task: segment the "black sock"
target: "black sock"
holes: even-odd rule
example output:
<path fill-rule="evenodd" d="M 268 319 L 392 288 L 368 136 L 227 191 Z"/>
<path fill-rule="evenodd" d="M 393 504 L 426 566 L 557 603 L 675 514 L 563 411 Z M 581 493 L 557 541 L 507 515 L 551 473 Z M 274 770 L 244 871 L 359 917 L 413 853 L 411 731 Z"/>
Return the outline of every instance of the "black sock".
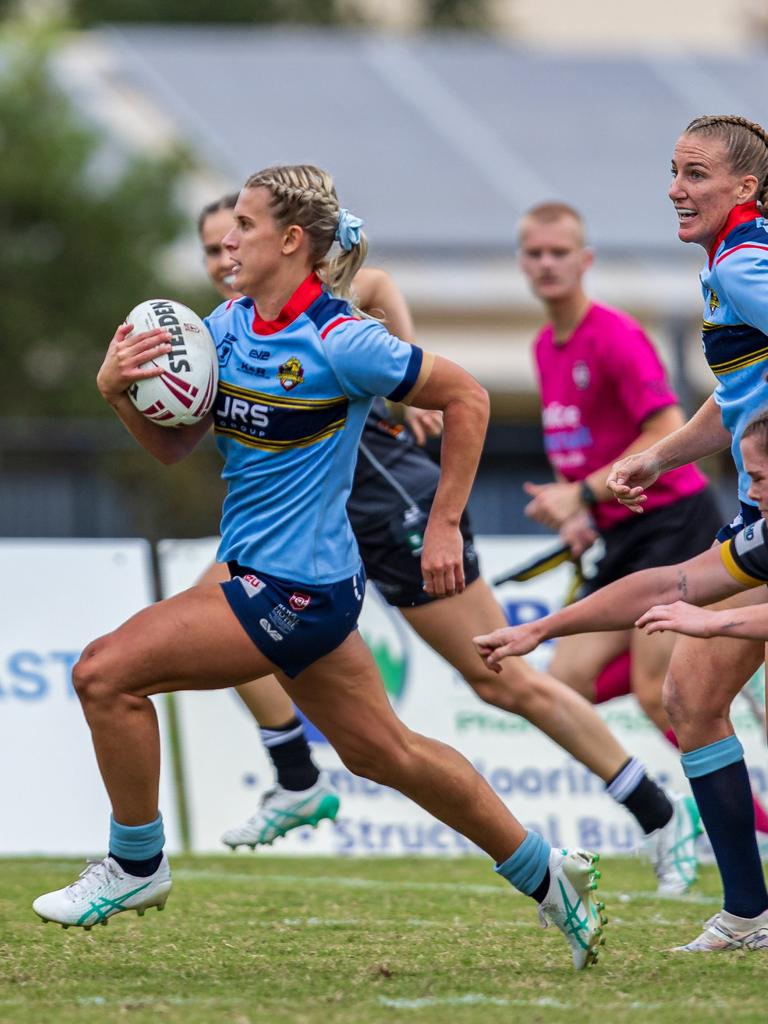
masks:
<path fill-rule="evenodd" d="M 549 868 L 547 868 L 541 883 L 530 895 L 537 903 L 541 904 L 544 900 L 547 894 L 549 887 L 551 878 Z"/>
<path fill-rule="evenodd" d="M 625 806 L 638 822 L 644 833 L 648 834 L 668 824 L 674 814 L 673 805 L 662 788 L 647 776 L 644 766 L 634 757 L 626 762 L 615 776 L 606 783 L 606 790 L 618 802 Z"/>
<path fill-rule="evenodd" d="M 265 748 L 274 765 L 278 784 L 285 789 L 293 791 L 306 790 L 315 784 L 319 776 L 319 770 L 312 760 L 311 751 L 304 732 L 303 724 L 295 717 L 283 726 L 271 728 L 261 727 L 260 732 Z"/>
<path fill-rule="evenodd" d="M 724 888 L 724 909 L 730 913 L 742 918 L 755 918 L 768 908 L 768 894 L 756 839 L 752 793 L 745 763 L 743 759 L 707 774 L 689 779 L 708 837 L 714 851 Z"/>
<path fill-rule="evenodd" d="M 109 856 L 118 863 L 123 870 L 129 874 L 138 877 L 147 877 L 155 872 L 158 868 L 162 860 L 163 855 L 162 851 L 150 858 L 141 860 L 133 860 L 118 856 L 110 851 Z"/>

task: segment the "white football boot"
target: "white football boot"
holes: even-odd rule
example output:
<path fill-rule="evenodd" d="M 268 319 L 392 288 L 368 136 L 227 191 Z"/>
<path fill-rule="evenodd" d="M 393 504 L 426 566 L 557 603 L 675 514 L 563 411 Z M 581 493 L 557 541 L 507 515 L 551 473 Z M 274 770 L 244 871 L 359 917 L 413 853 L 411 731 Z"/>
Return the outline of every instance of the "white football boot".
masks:
<path fill-rule="evenodd" d="M 549 858 L 550 884 L 546 897 L 539 907 L 539 915 L 542 927 L 553 924 L 563 932 L 571 949 L 573 964 L 577 971 L 597 962 L 598 954 L 597 947 L 604 944 L 603 927 L 609 922 L 603 912 L 605 908 L 603 903 L 596 900 L 595 893 L 600 873 L 596 868 L 600 856 L 581 850 L 552 849 Z"/>
<path fill-rule="evenodd" d="M 79 926 L 89 930 L 95 924 L 106 925 L 109 917 L 126 910 L 135 910 L 141 916 L 150 907 L 164 908 L 171 886 L 171 874 L 167 858 L 164 854 L 161 863 L 152 875 L 145 877 L 133 876 L 124 871 L 114 859 L 108 856 L 101 861 L 89 862 L 77 881 L 64 888 L 39 896 L 33 903 L 33 909 L 45 922 L 52 921 L 65 927 Z"/>
<path fill-rule="evenodd" d="M 316 827 L 322 819 L 335 820 L 340 806 L 340 798 L 329 782 L 325 772 L 321 772 L 316 783 L 308 789 L 300 791 L 287 790 L 278 785 L 264 793 L 259 810 L 240 826 L 226 831 L 222 837 L 222 842 L 233 849 L 241 845 L 249 846 L 252 850 L 258 845 L 270 845 L 277 838 L 296 828 L 306 825 Z"/>
<path fill-rule="evenodd" d="M 724 952 L 740 949 L 747 950 L 760 950 L 768 952 L 768 909 L 756 918 L 746 919 L 722 911 L 710 918 L 706 923 L 704 932 L 691 942 L 685 945 L 673 948 L 672 951 L 693 953 Z"/>
<path fill-rule="evenodd" d="M 696 851 L 696 839 L 703 831 L 697 806 L 693 797 L 680 794 L 670 794 L 674 814 L 668 824 L 652 833 L 645 840 L 647 851 L 658 880 L 657 895 L 667 898 L 680 897 L 689 891 L 698 878 L 698 857 Z"/>

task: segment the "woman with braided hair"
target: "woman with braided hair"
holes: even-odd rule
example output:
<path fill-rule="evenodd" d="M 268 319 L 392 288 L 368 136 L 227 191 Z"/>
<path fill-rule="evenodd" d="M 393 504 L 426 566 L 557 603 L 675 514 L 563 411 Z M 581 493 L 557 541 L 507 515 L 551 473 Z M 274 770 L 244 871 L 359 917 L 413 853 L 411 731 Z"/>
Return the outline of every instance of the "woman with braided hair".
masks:
<path fill-rule="evenodd" d="M 500 875 L 538 902 L 542 923 L 552 923 L 566 935 L 576 969 L 594 962 L 605 921 L 595 897 L 597 857 L 584 851 L 552 850 L 542 837 L 522 826 L 465 758 L 448 746 L 410 731 L 394 715 L 372 655 L 355 629 L 366 582 L 346 510 L 361 431 L 375 395 L 443 411 L 442 470 L 423 535 L 422 572 L 427 594 L 445 598 L 465 591 L 461 518 L 479 459 L 488 418 L 488 398 L 481 386 L 460 367 L 389 334 L 378 320 L 362 317 L 345 298 L 368 249 L 360 219 L 341 208 L 330 176 L 312 166 L 270 167 L 248 179 L 234 207 L 235 224 L 222 241 L 232 259 L 232 285 L 243 297 L 223 303 L 206 320 L 221 357 L 219 389 L 213 414 L 200 424 L 176 430 L 163 429 L 139 414 L 125 394 L 133 381 L 155 373 L 139 367 L 171 345 L 162 329 L 131 335 L 131 324 L 118 327 L 96 381 L 102 394 L 142 447 L 166 464 L 187 456 L 213 424 L 227 480 L 218 559 L 228 564 L 232 578 L 222 584 L 200 584 L 138 613 L 112 633 L 88 644 L 72 674 L 91 731 L 99 765 L 112 805 L 109 853 L 71 885 L 39 897 L 33 907 L 42 919 L 89 928 L 124 910 L 164 906 L 171 884 L 158 801 L 159 737 L 150 695 L 177 690 L 223 688 L 274 673 L 297 706 L 322 730 L 352 772 L 397 789 L 489 853 Z M 257 390 L 241 369 L 242 360 L 255 345 L 267 352 Z"/>
<path fill-rule="evenodd" d="M 607 794 L 627 809 L 647 836 L 647 849 L 659 882 L 660 895 L 681 894 L 696 880 L 695 829 L 684 830 L 693 800 L 667 794 L 618 743 L 596 712 L 579 694 L 522 659 L 508 660 L 499 675 L 489 671 L 475 656 L 471 637 L 478 631 L 507 621 L 488 584 L 481 577 L 468 515 L 463 516 L 465 590 L 449 599 L 437 599 L 424 592 L 420 564 L 422 533 L 440 477 L 439 468 L 420 445 L 417 432 L 434 431 L 437 413 L 406 407 L 404 424 L 395 420 L 383 399 L 375 399 L 365 421 L 347 511 L 367 578 L 391 607 L 396 608 L 415 632 L 462 676 L 482 700 L 504 711 L 522 716 L 605 782 Z M 261 735 L 277 771 L 277 784 L 264 795 L 258 808 L 245 822 L 226 831 L 221 839 L 229 846 L 266 844 L 293 828 L 334 816 L 339 802 L 324 773 L 318 773 L 291 701 L 272 676 L 237 686 L 237 692 L 261 727 Z M 407 303 L 393 280 L 383 269 L 362 267 L 352 281 L 358 307 L 381 318 L 389 331 L 404 341 L 415 343 L 415 331 Z M 241 298 L 228 282 L 233 268 L 221 241 L 232 226 L 236 194 L 209 205 L 198 222 L 209 277 L 225 299 Z M 200 582 L 219 582 L 230 577 L 226 567 L 216 562 Z"/>
<path fill-rule="evenodd" d="M 672 163 L 673 182 L 668 192 L 678 216 L 678 236 L 683 242 L 701 245 L 708 255 L 701 277 L 704 302 L 703 347 L 717 382 L 714 393 L 687 424 L 644 450 L 615 463 L 607 482 L 618 499 L 634 512 L 642 512 L 646 491 L 662 473 L 730 447 L 739 475 L 740 514 L 717 534 L 720 542 L 733 537 L 760 518 L 760 509 L 750 495 L 740 444 L 745 428 L 768 409 L 768 225 L 760 209 L 768 197 L 768 137 L 761 126 L 736 115 L 696 117 L 676 142 Z M 736 638 L 726 635 L 705 639 L 682 635 L 676 644 L 664 689 L 664 702 L 682 751 L 682 760 L 711 843 L 724 884 L 724 908 L 695 940 L 681 948 L 688 953 L 766 947 L 764 939 L 768 925 L 768 896 L 756 841 L 751 789 L 742 750 L 730 720 L 731 701 L 763 661 L 764 643 Z M 741 607 L 766 602 L 766 589 L 762 586 L 732 600 L 724 607 Z M 492 647 L 504 646 L 503 630 L 494 635 Z M 683 578 L 679 597 L 687 597 Z"/>

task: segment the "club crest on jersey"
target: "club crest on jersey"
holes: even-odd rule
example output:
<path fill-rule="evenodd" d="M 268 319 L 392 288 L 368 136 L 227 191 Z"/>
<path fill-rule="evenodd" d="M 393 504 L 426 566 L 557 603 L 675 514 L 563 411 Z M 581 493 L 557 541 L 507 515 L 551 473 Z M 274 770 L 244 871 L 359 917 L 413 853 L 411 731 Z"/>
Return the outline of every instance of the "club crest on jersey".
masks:
<path fill-rule="evenodd" d="M 305 610 L 311 604 L 311 596 L 297 592 L 291 594 L 288 602 L 290 606 L 294 611 L 299 612 Z"/>
<path fill-rule="evenodd" d="M 719 308 L 720 304 L 717 294 L 711 290 L 709 298 L 709 307 L 710 315 L 714 314 L 717 308 Z"/>
<path fill-rule="evenodd" d="M 227 332 L 216 345 L 219 365 L 223 369 L 228 363 L 232 354 L 233 348 L 233 343 L 237 340 L 235 336 Z"/>
<path fill-rule="evenodd" d="M 572 370 L 572 378 L 575 385 L 579 390 L 584 390 L 589 386 L 591 379 L 590 371 L 588 365 L 582 361 L 578 361 L 574 363 Z"/>
<path fill-rule="evenodd" d="M 302 365 L 298 358 L 294 357 L 290 357 L 287 361 L 279 366 L 277 375 L 283 388 L 288 391 L 293 389 L 304 381 L 304 370 Z"/>

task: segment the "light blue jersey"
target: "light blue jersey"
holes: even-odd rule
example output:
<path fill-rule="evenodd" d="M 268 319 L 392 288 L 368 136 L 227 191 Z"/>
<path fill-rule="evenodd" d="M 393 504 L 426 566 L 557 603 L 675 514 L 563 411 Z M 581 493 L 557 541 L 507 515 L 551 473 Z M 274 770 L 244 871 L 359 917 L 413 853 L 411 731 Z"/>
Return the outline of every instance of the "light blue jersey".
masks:
<path fill-rule="evenodd" d="M 361 562 L 346 512 L 361 433 L 373 396 L 381 395 L 399 401 L 413 388 L 422 365 L 423 351 L 390 335 L 377 321 L 355 317 L 348 304 L 329 295 L 313 273 L 299 287 L 275 321 L 262 321 L 249 297 L 223 304 L 205 320 L 218 349 L 220 378 L 214 417 L 217 444 L 225 459 L 222 475 L 229 486 L 223 509 L 218 557 L 291 581 L 309 584 L 334 583 L 357 574 Z"/>
<path fill-rule="evenodd" d="M 703 342 L 706 358 L 718 381 L 713 395 L 721 411 L 723 424 L 732 435 L 732 452 L 739 476 L 739 498 L 745 504 L 752 505 L 747 496 L 750 480 L 744 469 L 739 445 L 745 426 L 768 408 L 768 284 L 768 225 L 754 202 L 735 207 L 710 251 L 708 265 L 700 275 L 705 305 L 703 328 Z"/>

